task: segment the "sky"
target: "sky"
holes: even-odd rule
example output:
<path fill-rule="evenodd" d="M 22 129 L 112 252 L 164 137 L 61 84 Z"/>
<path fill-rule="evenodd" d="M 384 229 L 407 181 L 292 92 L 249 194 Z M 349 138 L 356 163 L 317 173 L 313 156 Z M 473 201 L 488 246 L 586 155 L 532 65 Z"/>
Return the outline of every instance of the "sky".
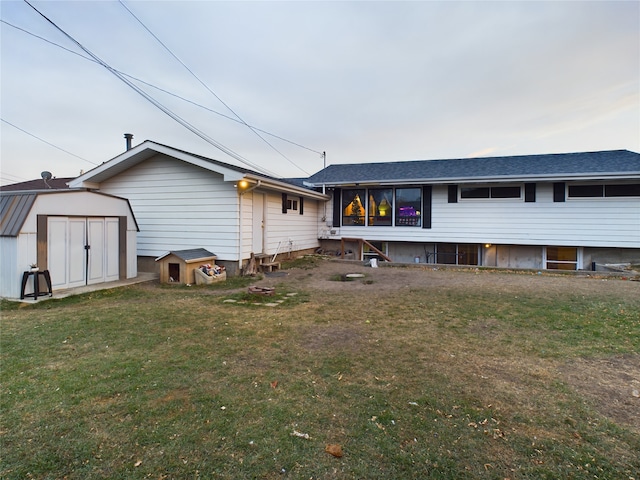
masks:
<path fill-rule="evenodd" d="M 133 133 L 133 145 L 149 140 L 278 177 L 308 177 L 330 164 L 480 157 L 624 149 L 640 152 L 640 1 L 522 1 L 516 2 L 402 1 L 288 1 L 34 1 L 0 1 L 0 183 L 5 184 L 39 178 L 44 170 L 56 177 L 74 177 L 124 152 L 124 133 Z"/>

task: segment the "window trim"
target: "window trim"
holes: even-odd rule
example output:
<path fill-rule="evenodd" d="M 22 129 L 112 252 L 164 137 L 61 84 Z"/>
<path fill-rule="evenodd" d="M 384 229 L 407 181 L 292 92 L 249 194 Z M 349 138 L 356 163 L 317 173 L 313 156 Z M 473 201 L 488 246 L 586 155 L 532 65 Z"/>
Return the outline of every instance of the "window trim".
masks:
<path fill-rule="evenodd" d="M 543 252 L 543 265 L 545 270 L 563 270 L 561 269 L 549 269 L 549 263 L 551 262 L 557 265 L 567 265 L 574 264 L 576 269 L 566 271 L 577 271 L 582 269 L 583 261 L 583 247 L 579 247 L 556 245 L 549 245 L 544 247 Z M 549 260 L 548 255 L 548 248 L 574 248 L 576 251 L 576 260 L 574 261 L 553 260 Z"/>

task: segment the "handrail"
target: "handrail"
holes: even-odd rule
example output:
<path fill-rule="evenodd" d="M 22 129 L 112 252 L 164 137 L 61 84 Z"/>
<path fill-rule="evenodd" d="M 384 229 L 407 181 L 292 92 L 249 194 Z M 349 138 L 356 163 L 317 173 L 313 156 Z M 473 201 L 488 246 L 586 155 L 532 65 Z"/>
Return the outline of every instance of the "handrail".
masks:
<path fill-rule="evenodd" d="M 361 251 L 364 244 L 368 245 L 375 253 L 381 256 L 384 260 L 388 262 L 393 262 L 387 255 L 382 252 L 368 241 L 364 239 L 360 238 L 347 238 L 343 237 L 341 240 L 341 257 L 344 258 L 344 241 L 351 242 L 357 242 Z"/>

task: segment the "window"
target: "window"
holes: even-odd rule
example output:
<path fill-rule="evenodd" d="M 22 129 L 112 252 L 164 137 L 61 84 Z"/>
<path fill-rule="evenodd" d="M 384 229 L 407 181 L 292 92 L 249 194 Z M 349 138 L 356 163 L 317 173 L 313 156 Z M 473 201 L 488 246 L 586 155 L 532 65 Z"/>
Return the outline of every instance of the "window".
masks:
<path fill-rule="evenodd" d="M 505 186 L 503 187 L 491 187 L 491 198 L 521 198 L 521 190 L 520 186 Z"/>
<path fill-rule="evenodd" d="M 568 196 L 573 198 L 596 197 L 603 197 L 604 190 L 603 185 L 569 185 L 568 190 Z"/>
<path fill-rule="evenodd" d="M 397 188 L 395 194 L 396 205 L 395 210 L 395 226 L 421 226 L 421 187 L 411 187 L 409 188 Z"/>
<path fill-rule="evenodd" d="M 620 184 L 618 185 L 605 185 L 605 197 L 619 197 L 636 196 L 640 197 L 640 184 Z"/>
<path fill-rule="evenodd" d="M 297 200 L 287 199 L 287 210 L 292 210 L 297 211 L 298 209 L 298 202 Z"/>
<path fill-rule="evenodd" d="M 575 247 L 552 247 L 546 247 L 546 269 L 559 270 L 577 270 L 579 261 L 579 250 Z"/>
<path fill-rule="evenodd" d="M 434 246 L 434 251 L 427 254 L 428 261 L 432 259 L 432 263 L 456 265 L 479 265 L 479 245 L 475 244 L 462 244 L 440 243 Z"/>
<path fill-rule="evenodd" d="M 511 198 L 521 198 L 521 186 L 495 186 L 493 187 L 462 187 L 460 190 L 460 199 L 483 199 L 494 198 L 498 199 Z"/>
<path fill-rule="evenodd" d="M 592 184 L 588 185 L 570 185 L 568 188 L 568 196 L 574 198 L 591 198 L 614 197 L 629 197 L 640 196 L 640 184 Z"/>
<path fill-rule="evenodd" d="M 393 201 L 393 191 L 390 187 L 386 189 L 369 189 L 368 216 L 368 226 L 388 226 L 392 225 Z"/>
<path fill-rule="evenodd" d="M 462 187 L 460 190 L 460 198 L 463 199 L 489 198 L 490 192 L 489 187 Z"/>
<path fill-rule="evenodd" d="M 359 225 L 365 226 L 365 210 L 364 201 L 366 201 L 366 189 L 345 189 L 342 193 L 342 225 L 346 226 Z"/>

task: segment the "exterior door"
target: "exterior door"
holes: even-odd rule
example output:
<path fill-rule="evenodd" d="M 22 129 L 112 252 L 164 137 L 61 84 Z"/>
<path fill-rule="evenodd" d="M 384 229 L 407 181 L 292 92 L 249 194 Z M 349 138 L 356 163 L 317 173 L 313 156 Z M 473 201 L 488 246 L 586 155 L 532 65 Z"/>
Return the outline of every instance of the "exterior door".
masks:
<path fill-rule="evenodd" d="M 257 254 L 263 253 L 264 245 L 264 234 L 265 230 L 264 219 L 264 207 L 265 203 L 264 194 L 262 193 L 253 192 L 253 200 L 252 215 L 253 219 L 252 230 L 252 251 Z"/>
<path fill-rule="evenodd" d="M 82 219 L 63 217 L 49 217 L 47 230 L 48 234 L 47 242 L 48 256 L 48 269 L 50 273 L 53 288 L 68 288 L 86 285 L 86 266 L 84 246 L 85 240 L 86 219 Z"/>
<path fill-rule="evenodd" d="M 119 278 L 119 220 L 115 218 L 57 217 L 48 217 L 48 268 L 50 272 L 53 288 L 69 288 L 116 280 Z"/>
<path fill-rule="evenodd" d="M 103 283 L 104 282 L 118 280 L 119 276 L 118 238 L 119 220 L 112 218 L 89 218 L 87 221 L 87 242 L 86 246 L 87 254 L 87 284 Z"/>

